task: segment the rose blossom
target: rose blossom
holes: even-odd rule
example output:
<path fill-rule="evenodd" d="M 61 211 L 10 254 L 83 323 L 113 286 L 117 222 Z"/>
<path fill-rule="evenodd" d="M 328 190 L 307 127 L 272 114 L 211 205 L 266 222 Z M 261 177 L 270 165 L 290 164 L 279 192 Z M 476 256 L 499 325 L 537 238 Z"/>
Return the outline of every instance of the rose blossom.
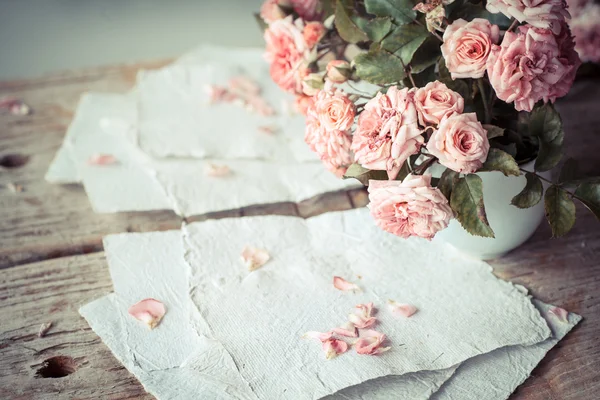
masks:
<path fill-rule="evenodd" d="M 299 16 L 299 17 L 305 21 L 312 21 L 320 19 L 322 14 L 321 8 L 319 0 L 290 0 L 292 6 L 294 10 Z"/>
<path fill-rule="evenodd" d="M 294 106 L 297 112 L 301 114 L 306 116 L 309 108 L 313 103 L 313 98 L 312 96 L 302 95 L 298 95 L 295 99 Z"/>
<path fill-rule="evenodd" d="M 486 131 L 478 120 L 475 113 L 466 113 L 452 116 L 443 120 L 428 142 L 427 149 L 432 155 L 436 156 L 441 164 L 457 172 L 466 173 L 472 173 L 481 167 L 487 158 L 489 150 L 489 143 Z"/>
<path fill-rule="evenodd" d="M 576 46 L 576 50 L 583 61 L 590 62 L 600 63 L 600 5 L 590 1 L 569 23 L 575 37 Z"/>
<path fill-rule="evenodd" d="M 303 36 L 309 48 L 311 48 L 315 46 L 323 36 L 325 34 L 326 30 L 323 24 L 315 21 L 316 22 L 311 22 L 307 23 L 305 27 L 303 32 Z"/>
<path fill-rule="evenodd" d="M 407 88 L 400 90 L 396 87 L 390 87 L 386 94 L 379 93 L 365 105 L 365 109 L 359 116 L 357 129 L 353 137 L 352 149 L 355 153 L 355 160 L 365 168 L 377 170 L 387 170 L 389 180 L 395 179 L 404 163 L 409 156 L 418 152 L 424 141 L 421 130 L 418 125 L 417 112 L 413 100 L 414 92 L 410 92 Z"/>
<path fill-rule="evenodd" d="M 260 9 L 260 15 L 263 20 L 269 24 L 277 20 L 285 18 L 286 14 L 282 8 L 283 7 L 290 7 L 291 5 L 288 0 L 265 0 L 262 5 Z"/>
<path fill-rule="evenodd" d="M 562 78 L 555 84 L 550 86 L 550 91 L 547 97 L 543 101 L 550 101 L 554 102 L 556 99 L 564 96 L 570 91 L 576 76 L 577 71 L 582 62 L 575 48 L 575 42 L 569 26 L 564 22 L 560 34 L 555 36 L 559 51 L 559 55 L 558 59 L 568 70 Z M 600 14 L 599 12 L 598 18 L 600 18 Z M 596 20 L 600 23 L 600 19 Z"/>
<path fill-rule="evenodd" d="M 266 51 L 265 58 L 270 64 L 270 74 L 274 82 L 287 92 L 302 93 L 302 79 L 309 73 L 306 64 L 310 53 L 302 32 L 302 21 L 298 20 L 294 23 L 291 16 L 284 19 L 277 20 L 270 24 L 264 35 L 266 43 Z"/>
<path fill-rule="evenodd" d="M 343 83 L 347 81 L 351 73 L 351 68 L 350 63 L 344 60 L 332 60 L 326 65 L 327 76 L 329 80 L 335 83 Z"/>
<path fill-rule="evenodd" d="M 520 26 L 518 32 L 506 32 L 501 45 L 493 47 L 487 62 L 487 69 L 490 82 L 495 91 L 498 98 L 508 103 L 513 102 L 517 111 L 531 111 L 536 102 L 540 100 L 548 101 L 554 99 L 552 86 L 565 79 L 575 66 L 565 64 L 569 58 L 562 57 L 555 37 L 550 30 L 536 28 L 529 26 Z M 570 87 L 572 81 L 567 85 Z"/>
<path fill-rule="evenodd" d="M 310 111 L 315 114 L 323 128 L 329 131 L 335 130 L 346 131 L 352 127 L 356 113 L 356 109 L 354 103 L 350 100 L 346 94 L 341 91 L 332 89 L 331 83 L 326 83 L 325 88 L 317 93 L 314 97 L 314 103 Z"/>
<path fill-rule="evenodd" d="M 570 17 L 565 0 L 488 0 L 486 7 L 491 13 L 496 13 L 500 12 L 509 18 L 513 17 L 520 22 L 526 22 L 534 27 L 551 30 L 556 34 L 560 33 L 561 23 Z"/>
<path fill-rule="evenodd" d="M 443 118 L 462 113 L 464 108 L 464 100 L 462 96 L 456 92 L 451 90 L 442 82 L 436 81 L 428 83 L 425 87 L 417 89 L 415 92 L 414 99 L 419 119 L 422 126 L 431 125 L 438 125 Z"/>
<path fill-rule="evenodd" d="M 441 51 L 447 67 L 450 72 L 453 79 L 462 78 L 480 78 L 485 74 L 486 66 L 486 61 L 493 45 L 498 41 L 499 35 L 499 27 L 491 24 L 487 19 L 475 18 L 470 22 L 460 19 L 456 20 L 446 28 L 443 37 L 444 42 L 441 47 Z"/>
<path fill-rule="evenodd" d="M 370 202 L 368 206 L 377 226 L 388 232 L 404 238 L 416 236 L 431 240 L 437 232 L 446 228 L 453 214 L 447 200 L 440 190 L 431 186 L 431 175 L 414 175 L 410 174 L 402 181 L 386 181 L 370 180 L 368 189 Z"/>

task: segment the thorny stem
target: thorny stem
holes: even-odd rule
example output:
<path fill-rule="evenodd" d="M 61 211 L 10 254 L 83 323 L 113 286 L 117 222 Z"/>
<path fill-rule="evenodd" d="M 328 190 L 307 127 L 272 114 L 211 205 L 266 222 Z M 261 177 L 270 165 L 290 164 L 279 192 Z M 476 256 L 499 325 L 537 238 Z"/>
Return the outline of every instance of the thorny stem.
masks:
<path fill-rule="evenodd" d="M 423 174 L 431 165 L 437 161 L 437 159 L 436 157 L 432 157 L 418 166 L 418 167 L 414 169 L 414 173 L 417 175 Z"/>
<path fill-rule="evenodd" d="M 412 76 L 410 67 L 409 66 L 406 70 L 408 77 L 413 87 L 417 87 L 414 80 Z"/>
<path fill-rule="evenodd" d="M 480 79 L 477 79 L 477 83 L 479 90 L 481 94 L 482 101 L 484 108 L 484 114 L 485 122 L 486 124 L 490 124 L 491 120 L 491 116 L 485 93 L 484 83 L 482 78 L 478 78 Z"/>
<path fill-rule="evenodd" d="M 538 174 L 534 171 L 528 171 L 522 168 L 518 168 L 523 172 L 529 173 L 534 175 L 540 179 L 554 186 L 558 187 L 562 190 L 568 193 L 574 198 L 580 201 L 582 201 L 582 199 L 577 196 L 573 191 L 568 190 L 563 186 L 560 184 L 555 183 L 550 180 L 547 179 Z"/>

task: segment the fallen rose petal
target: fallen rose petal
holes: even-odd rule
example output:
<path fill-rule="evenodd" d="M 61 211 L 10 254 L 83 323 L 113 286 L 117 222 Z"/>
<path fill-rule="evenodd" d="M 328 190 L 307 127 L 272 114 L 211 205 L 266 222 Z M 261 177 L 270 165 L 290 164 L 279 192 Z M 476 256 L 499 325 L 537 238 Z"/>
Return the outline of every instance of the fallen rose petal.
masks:
<path fill-rule="evenodd" d="M 52 326 L 53 324 L 54 323 L 50 321 L 42 324 L 41 325 L 38 332 L 38 337 L 42 338 L 43 337 L 46 335 Z"/>
<path fill-rule="evenodd" d="M 140 301 L 129 308 L 128 313 L 138 320 L 147 324 L 150 329 L 154 329 L 159 324 L 166 312 L 166 309 L 163 303 L 157 300 L 150 298 Z"/>
<path fill-rule="evenodd" d="M 354 345 L 355 349 L 358 354 L 371 355 L 376 355 L 389 350 L 391 347 L 381 347 L 381 345 L 386 339 L 386 335 L 382 333 L 372 330 L 367 330 L 364 334 L 365 336 L 357 340 Z"/>
<path fill-rule="evenodd" d="M 343 336 L 350 337 L 358 337 L 358 328 L 351 322 L 349 322 L 344 325 L 333 329 L 333 333 Z"/>
<path fill-rule="evenodd" d="M 10 182 L 6 184 L 6 186 L 10 191 L 14 193 L 18 193 L 23 192 L 23 186 Z"/>
<path fill-rule="evenodd" d="M 209 103 L 213 104 L 221 102 L 232 102 L 236 100 L 237 96 L 230 92 L 227 88 L 216 85 L 206 85 L 205 90 L 209 97 Z"/>
<path fill-rule="evenodd" d="M 348 318 L 350 322 L 360 329 L 364 329 L 368 328 L 372 326 L 376 323 L 377 319 L 374 317 L 365 317 L 355 314 L 349 314 Z"/>
<path fill-rule="evenodd" d="M 265 250 L 247 246 L 243 250 L 241 256 L 244 263 L 247 267 L 249 271 L 253 271 L 259 268 L 269 261 L 270 257 L 269 253 Z"/>
<path fill-rule="evenodd" d="M 271 116 L 275 114 L 274 110 L 266 101 L 266 100 L 259 95 L 251 95 L 244 98 L 243 99 L 247 108 L 252 111 L 257 113 L 263 116 Z"/>
<path fill-rule="evenodd" d="M 398 303 L 392 300 L 388 300 L 388 307 L 391 312 L 396 316 L 401 316 L 406 318 L 410 317 L 418 311 L 416 307 L 410 304 Z"/>
<path fill-rule="evenodd" d="M 263 126 L 259 126 L 258 128 L 259 132 L 264 133 L 270 135 L 272 135 L 278 132 L 279 130 L 279 128 L 275 126 L 270 125 L 267 125 Z"/>
<path fill-rule="evenodd" d="M 100 166 L 107 165 L 113 165 L 119 162 L 118 161 L 113 155 L 107 154 L 96 154 L 91 156 L 88 160 L 88 164 L 91 165 L 96 165 Z"/>
<path fill-rule="evenodd" d="M 310 331 L 305 333 L 302 337 L 304 338 L 315 339 L 324 342 L 333 338 L 333 332 L 326 332 Z"/>
<path fill-rule="evenodd" d="M 250 78 L 246 76 L 235 76 L 229 80 L 228 86 L 230 90 L 237 93 L 241 93 L 245 95 L 256 95 L 260 94 L 261 90 L 260 86 L 255 81 Z"/>
<path fill-rule="evenodd" d="M 31 113 L 30 107 L 21 100 L 13 97 L 4 97 L 0 102 L 0 108 L 4 108 L 14 115 L 27 115 Z"/>
<path fill-rule="evenodd" d="M 357 284 L 351 283 L 342 278 L 338 276 L 334 276 L 333 279 L 333 284 L 336 289 L 343 291 L 360 291 L 360 289 Z"/>
<path fill-rule="evenodd" d="M 348 344 L 342 340 L 334 339 L 330 339 L 322 343 L 323 349 L 328 360 L 336 357 L 336 356 L 345 352 L 348 350 Z"/>
<path fill-rule="evenodd" d="M 204 170 L 205 175 L 211 177 L 223 177 L 231 174 L 231 171 L 229 167 L 225 165 L 219 165 L 211 163 L 209 163 L 205 165 Z"/>
<path fill-rule="evenodd" d="M 554 315 L 562 322 L 567 323 L 568 321 L 568 311 L 562 308 L 558 307 L 553 307 L 549 309 L 549 313 Z"/>

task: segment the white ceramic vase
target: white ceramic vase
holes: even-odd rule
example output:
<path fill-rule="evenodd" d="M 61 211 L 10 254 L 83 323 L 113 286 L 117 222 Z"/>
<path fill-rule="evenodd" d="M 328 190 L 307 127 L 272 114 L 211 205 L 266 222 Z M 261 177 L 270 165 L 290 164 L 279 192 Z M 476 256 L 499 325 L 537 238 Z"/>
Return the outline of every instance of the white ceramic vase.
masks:
<path fill-rule="evenodd" d="M 465 231 L 457 220 L 453 219 L 448 227 L 436 235 L 434 240 L 445 241 L 463 252 L 484 260 L 497 258 L 523 244 L 536 230 L 544 218 L 544 206 L 543 198 L 536 206 L 526 209 L 520 209 L 510 204 L 512 198 L 516 195 L 525 187 L 526 179 L 524 175 L 517 177 L 505 177 L 501 172 L 481 172 L 476 174 L 482 178 L 485 208 L 488 220 L 495 234 L 495 238 L 486 238 L 474 236 Z M 521 167 L 532 172 L 534 162 L 530 162 Z M 550 179 L 550 172 L 540 173 L 544 178 Z M 438 171 L 431 171 L 434 176 L 439 175 Z"/>

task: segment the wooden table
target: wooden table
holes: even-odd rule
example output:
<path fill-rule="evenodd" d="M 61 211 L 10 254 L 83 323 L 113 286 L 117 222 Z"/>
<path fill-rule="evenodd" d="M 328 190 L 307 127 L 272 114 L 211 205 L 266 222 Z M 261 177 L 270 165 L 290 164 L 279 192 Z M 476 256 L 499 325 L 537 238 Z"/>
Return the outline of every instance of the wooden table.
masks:
<path fill-rule="evenodd" d="M 181 219 L 169 211 L 102 215 L 93 213 L 82 188 L 77 185 L 50 185 L 43 180 L 45 172 L 61 142 L 81 94 L 86 91 L 124 91 L 131 87 L 139 68 L 154 68 L 167 64 L 166 60 L 160 62 L 72 71 L 36 79 L 0 83 L 0 96 L 11 95 L 24 99 L 36 112 L 31 116 L 0 115 L 0 285 L 0 399 L 151 399 L 134 377 L 121 366 L 77 312 L 80 306 L 111 291 L 112 287 L 101 243 L 102 236 L 110 233 L 178 229 Z M 585 316 L 584 321 L 555 348 L 511 398 L 518 399 L 598 399 L 600 389 L 600 224 L 585 210 L 578 206 L 578 223 L 568 237 L 551 241 L 549 229 L 544 223 L 526 244 L 507 256 L 492 262 L 497 276 L 528 287 L 535 297 Z M 568 153 L 582 160 L 584 172 L 600 174 L 600 82 L 581 82 L 560 105 L 565 121 Z M 326 194 L 303 202 L 263 205 L 196 217 L 189 220 L 264 214 L 280 214 L 307 217 L 327 211 L 348 209 L 366 204 L 366 194 L 361 190 Z M 47 322 L 54 323 L 45 337 L 37 337 L 40 325 Z M 16 194 L 5 187 L 9 182 L 21 185 L 25 191 Z"/>

